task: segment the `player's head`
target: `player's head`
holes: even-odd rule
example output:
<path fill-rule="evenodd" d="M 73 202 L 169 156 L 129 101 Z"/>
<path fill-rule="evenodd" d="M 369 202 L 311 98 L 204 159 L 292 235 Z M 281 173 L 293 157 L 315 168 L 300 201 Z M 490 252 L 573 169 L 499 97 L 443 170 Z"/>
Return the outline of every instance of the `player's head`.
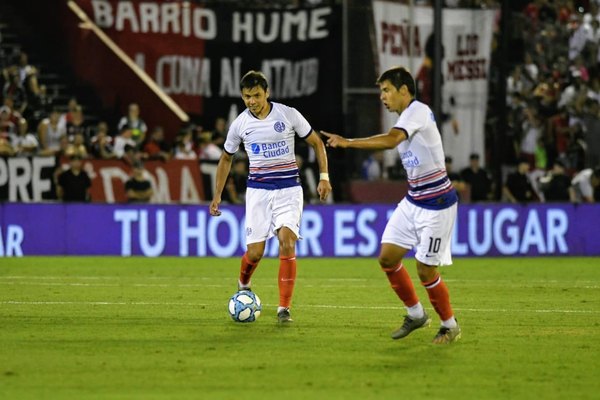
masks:
<path fill-rule="evenodd" d="M 257 87 L 259 87 L 266 91 L 268 90 L 268 82 L 265 76 L 262 72 L 258 71 L 251 70 L 245 74 L 242 78 L 240 82 L 240 90 L 242 91 L 245 89 L 251 89 Z"/>
<path fill-rule="evenodd" d="M 267 79 L 264 74 L 258 71 L 251 70 L 243 76 L 240 82 L 240 87 L 243 101 L 248 109 L 255 115 L 260 116 L 264 110 L 268 110 L 269 108 L 268 102 L 269 92 Z"/>
<path fill-rule="evenodd" d="M 379 85 L 381 93 L 380 98 L 388 110 L 399 113 L 403 111 L 414 97 L 416 92 L 415 80 L 405 67 L 394 67 L 387 70 L 378 78 L 376 83 Z"/>
<path fill-rule="evenodd" d="M 398 90 L 405 85 L 410 94 L 414 96 L 416 92 L 416 88 L 414 79 L 408 70 L 404 67 L 398 66 L 399 67 L 394 67 L 387 70 L 379 77 L 376 83 L 379 84 L 383 83 L 384 81 L 388 81 Z"/>

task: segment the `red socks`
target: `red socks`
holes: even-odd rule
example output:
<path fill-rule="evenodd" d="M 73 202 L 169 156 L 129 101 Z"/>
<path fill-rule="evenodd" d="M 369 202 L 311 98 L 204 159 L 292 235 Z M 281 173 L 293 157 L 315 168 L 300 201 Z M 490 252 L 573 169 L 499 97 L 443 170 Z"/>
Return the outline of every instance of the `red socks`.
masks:
<path fill-rule="evenodd" d="M 278 282 L 280 298 L 279 302 L 279 306 L 284 307 L 290 307 L 295 282 L 297 265 L 295 256 L 290 257 L 280 257 L 280 262 Z M 240 274 L 239 281 L 242 286 L 248 286 L 252 275 L 259 263 L 252 263 L 247 257 L 245 253 L 241 260 Z"/>
<path fill-rule="evenodd" d="M 406 270 L 402 263 L 391 268 L 387 268 L 381 267 L 386 274 L 392 288 L 407 307 L 411 307 L 415 305 L 419 302 L 414 286 L 407 271 Z"/>
<path fill-rule="evenodd" d="M 422 282 L 422 284 L 428 292 L 429 298 L 432 305 L 435 310 L 440 317 L 442 321 L 446 321 L 453 317 L 453 311 L 450 304 L 448 288 L 439 275 L 431 281 L 429 282 Z"/>
<path fill-rule="evenodd" d="M 250 282 L 251 277 L 256 268 L 259 263 L 253 263 L 249 261 L 247 257 L 247 253 L 245 253 L 242 258 L 241 261 L 240 275 L 239 280 L 240 284 L 244 286 L 248 286 Z"/>
<path fill-rule="evenodd" d="M 297 265 L 295 255 L 290 257 L 280 257 L 280 262 L 278 282 L 279 290 L 279 306 L 288 308 L 290 306 L 295 282 Z"/>

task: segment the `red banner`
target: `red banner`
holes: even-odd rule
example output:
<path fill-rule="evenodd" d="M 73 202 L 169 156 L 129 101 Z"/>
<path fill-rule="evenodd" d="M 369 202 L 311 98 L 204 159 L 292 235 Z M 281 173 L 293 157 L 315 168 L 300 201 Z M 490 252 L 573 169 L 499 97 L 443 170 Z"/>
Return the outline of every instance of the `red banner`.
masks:
<path fill-rule="evenodd" d="M 143 165 L 147 172 L 147 177 L 150 181 L 154 192 L 151 203 L 171 203 L 198 204 L 205 199 L 202 180 L 198 162 L 189 160 L 172 160 L 168 162 L 148 161 Z M 122 161 L 100 160 L 86 160 L 83 167 L 92 180 L 91 195 L 92 202 L 104 202 L 111 203 L 126 202 L 125 184 L 131 175 L 132 168 Z"/>

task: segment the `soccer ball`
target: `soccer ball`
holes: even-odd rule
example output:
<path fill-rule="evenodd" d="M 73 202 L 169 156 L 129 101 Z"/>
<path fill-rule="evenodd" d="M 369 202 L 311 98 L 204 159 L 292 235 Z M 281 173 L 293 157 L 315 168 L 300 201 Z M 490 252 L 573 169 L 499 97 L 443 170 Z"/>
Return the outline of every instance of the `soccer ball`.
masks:
<path fill-rule="evenodd" d="M 240 290 L 231 297 L 228 304 L 228 311 L 233 320 L 237 322 L 253 322 L 260 316 L 262 307 L 260 298 L 254 292 L 247 290 Z"/>

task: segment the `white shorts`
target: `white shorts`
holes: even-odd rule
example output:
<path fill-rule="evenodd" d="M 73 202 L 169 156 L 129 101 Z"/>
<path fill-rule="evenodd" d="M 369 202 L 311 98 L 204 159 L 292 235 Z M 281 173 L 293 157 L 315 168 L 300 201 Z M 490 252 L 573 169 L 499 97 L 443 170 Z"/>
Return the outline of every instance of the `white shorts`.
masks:
<path fill-rule="evenodd" d="M 452 265 L 451 250 L 451 241 L 453 228 L 457 213 L 457 203 L 443 210 L 431 210 L 416 206 L 404 198 L 398 205 L 387 224 L 380 243 L 390 243 L 408 249 L 416 248 L 415 258 L 424 264 L 436 266 Z"/>
<path fill-rule="evenodd" d="M 246 192 L 246 244 L 262 242 L 276 235 L 277 231 L 284 226 L 288 228 L 300 239 L 299 233 L 303 207 L 303 193 L 301 185 L 288 188 L 271 190 L 248 188 Z"/>

